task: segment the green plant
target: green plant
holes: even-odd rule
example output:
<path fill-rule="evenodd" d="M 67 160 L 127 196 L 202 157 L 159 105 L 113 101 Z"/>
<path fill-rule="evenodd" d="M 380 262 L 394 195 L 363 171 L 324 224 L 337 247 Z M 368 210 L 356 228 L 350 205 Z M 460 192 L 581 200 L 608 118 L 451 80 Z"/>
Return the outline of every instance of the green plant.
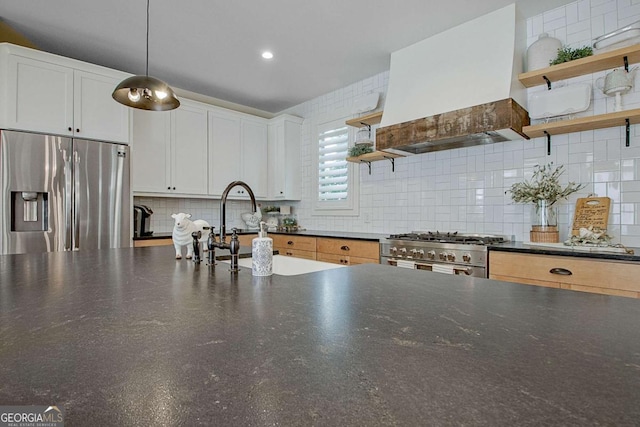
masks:
<path fill-rule="evenodd" d="M 262 209 L 262 212 L 266 213 L 273 212 L 279 212 L 280 210 L 280 208 L 276 206 L 267 206 Z"/>
<path fill-rule="evenodd" d="M 550 206 L 554 204 L 559 200 L 565 199 L 571 194 L 585 187 L 583 184 L 577 184 L 573 182 L 569 182 L 567 186 L 563 188 L 558 181 L 563 172 L 563 164 L 554 169 L 552 162 L 545 166 L 536 165 L 533 176 L 531 181 L 526 181 L 513 184 L 505 193 L 510 192 L 512 200 L 517 203 L 535 203 L 540 200 L 547 200 Z"/>
<path fill-rule="evenodd" d="M 567 46 L 565 46 L 558 50 L 558 54 L 554 60 L 550 61 L 550 65 L 556 65 L 562 63 L 567 62 L 586 57 L 593 55 L 593 50 L 591 46 L 586 46 L 581 48 L 573 49 Z"/>
<path fill-rule="evenodd" d="M 295 226 L 297 225 L 297 221 L 296 218 L 291 217 L 287 217 L 282 220 L 282 224 L 285 226 Z"/>
<path fill-rule="evenodd" d="M 370 144 L 357 144 L 352 147 L 351 147 L 349 151 L 349 155 L 352 157 L 356 157 L 365 154 L 370 153 L 374 151 Z"/>

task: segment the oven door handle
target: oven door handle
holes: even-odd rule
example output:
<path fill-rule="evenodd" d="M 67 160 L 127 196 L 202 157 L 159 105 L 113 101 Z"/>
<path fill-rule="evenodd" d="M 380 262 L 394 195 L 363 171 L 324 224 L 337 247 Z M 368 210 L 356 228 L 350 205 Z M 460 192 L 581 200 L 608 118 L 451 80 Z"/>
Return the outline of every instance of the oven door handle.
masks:
<path fill-rule="evenodd" d="M 460 267 L 454 266 L 453 268 L 454 274 L 459 275 L 457 274 L 472 275 L 473 271 L 472 267 Z M 433 264 L 419 263 L 415 261 L 415 269 L 422 270 L 432 271 L 433 267 Z M 388 265 L 397 266 L 397 260 L 392 259 L 388 259 L 387 261 Z M 446 263 L 441 265 L 447 265 Z"/>

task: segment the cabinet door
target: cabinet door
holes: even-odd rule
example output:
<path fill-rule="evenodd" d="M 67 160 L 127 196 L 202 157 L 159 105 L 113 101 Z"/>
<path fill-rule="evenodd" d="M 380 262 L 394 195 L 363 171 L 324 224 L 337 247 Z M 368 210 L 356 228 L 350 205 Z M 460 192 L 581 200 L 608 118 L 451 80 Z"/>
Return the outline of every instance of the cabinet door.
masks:
<path fill-rule="evenodd" d="M 207 113 L 206 109 L 190 104 L 184 99 L 179 109 L 172 111 L 172 142 L 171 146 L 172 170 L 172 191 L 176 193 L 206 195 L 208 182 L 207 169 L 208 138 L 207 133 Z"/>
<path fill-rule="evenodd" d="M 242 174 L 241 179 L 248 184 L 253 191 L 256 198 L 266 198 L 268 194 L 267 157 L 268 150 L 267 141 L 267 123 L 243 119 L 242 122 Z M 245 193 L 241 193 L 242 196 L 249 197 Z M 241 192 L 244 189 L 238 188 Z"/>
<path fill-rule="evenodd" d="M 75 70 L 74 75 L 74 121 L 73 127 L 75 136 L 84 138 L 125 143 L 129 143 L 129 109 L 115 101 L 112 97 L 112 92 L 121 79 L 114 77 Z"/>
<path fill-rule="evenodd" d="M 170 112 L 165 112 L 133 110 L 132 151 L 132 186 L 134 192 L 171 193 L 170 142 L 170 121 L 171 117 Z"/>
<path fill-rule="evenodd" d="M 274 200 L 285 199 L 285 175 L 284 142 L 284 122 L 269 124 L 268 145 L 268 166 L 269 198 Z"/>
<path fill-rule="evenodd" d="M 62 135 L 72 135 L 73 123 L 73 69 L 50 63 L 14 55 L 8 55 L 6 90 L 7 96 L 5 100 L 1 100 L 4 104 L 5 115 L 3 127 L 7 128 Z"/>
<path fill-rule="evenodd" d="M 215 111 L 209 111 L 209 182 L 208 191 L 210 195 L 220 196 L 228 184 L 233 181 L 240 179 L 240 149 L 241 138 L 240 135 L 240 117 Z"/>
<path fill-rule="evenodd" d="M 269 186 L 268 191 L 270 200 L 301 200 L 300 136 L 302 119 L 291 116 L 282 116 L 274 119 L 270 123 L 269 128 L 268 155 L 269 159 L 268 166 Z"/>

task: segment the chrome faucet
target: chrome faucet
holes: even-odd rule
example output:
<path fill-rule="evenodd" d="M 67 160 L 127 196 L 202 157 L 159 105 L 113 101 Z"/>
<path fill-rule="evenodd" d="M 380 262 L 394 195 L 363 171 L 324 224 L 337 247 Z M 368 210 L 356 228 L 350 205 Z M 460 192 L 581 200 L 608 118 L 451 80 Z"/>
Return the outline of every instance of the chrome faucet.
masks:
<path fill-rule="evenodd" d="M 207 245 L 209 250 L 209 265 L 215 264 L 215 248 L 228 249 L 231 255 L 231 263 L 230 272 L 238 272 L 238 256 L 240 245 L 236 228 L 232 228 L 232 234 L 230 243 L 226 243 L 226 200 L 231 189 L 237 186 L 245 188 L 249 194 L 252 204 L 253 212 L 258 211 L 254 194 L 250 187 L 244 181 L 233 181 L 224 190 L 221 198 L 220 207 L 220 239 L 216 242 L 214 227 L 211 228 L 207 241 Z"/>

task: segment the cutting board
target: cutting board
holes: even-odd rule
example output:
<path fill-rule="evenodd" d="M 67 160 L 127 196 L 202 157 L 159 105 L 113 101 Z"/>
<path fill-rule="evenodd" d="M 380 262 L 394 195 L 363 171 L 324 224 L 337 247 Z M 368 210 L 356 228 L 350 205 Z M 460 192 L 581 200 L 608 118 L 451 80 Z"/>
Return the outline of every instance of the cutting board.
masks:
<path fill-rule="evenodd" d="M 607 230 L 611 201 L 611 199 L 607 197 L 588 197 L 577 199 L 572 229 L 572 235 L 578 236 L 580 228 L 589 228 L 590 226 L 603 230 Z"/>

